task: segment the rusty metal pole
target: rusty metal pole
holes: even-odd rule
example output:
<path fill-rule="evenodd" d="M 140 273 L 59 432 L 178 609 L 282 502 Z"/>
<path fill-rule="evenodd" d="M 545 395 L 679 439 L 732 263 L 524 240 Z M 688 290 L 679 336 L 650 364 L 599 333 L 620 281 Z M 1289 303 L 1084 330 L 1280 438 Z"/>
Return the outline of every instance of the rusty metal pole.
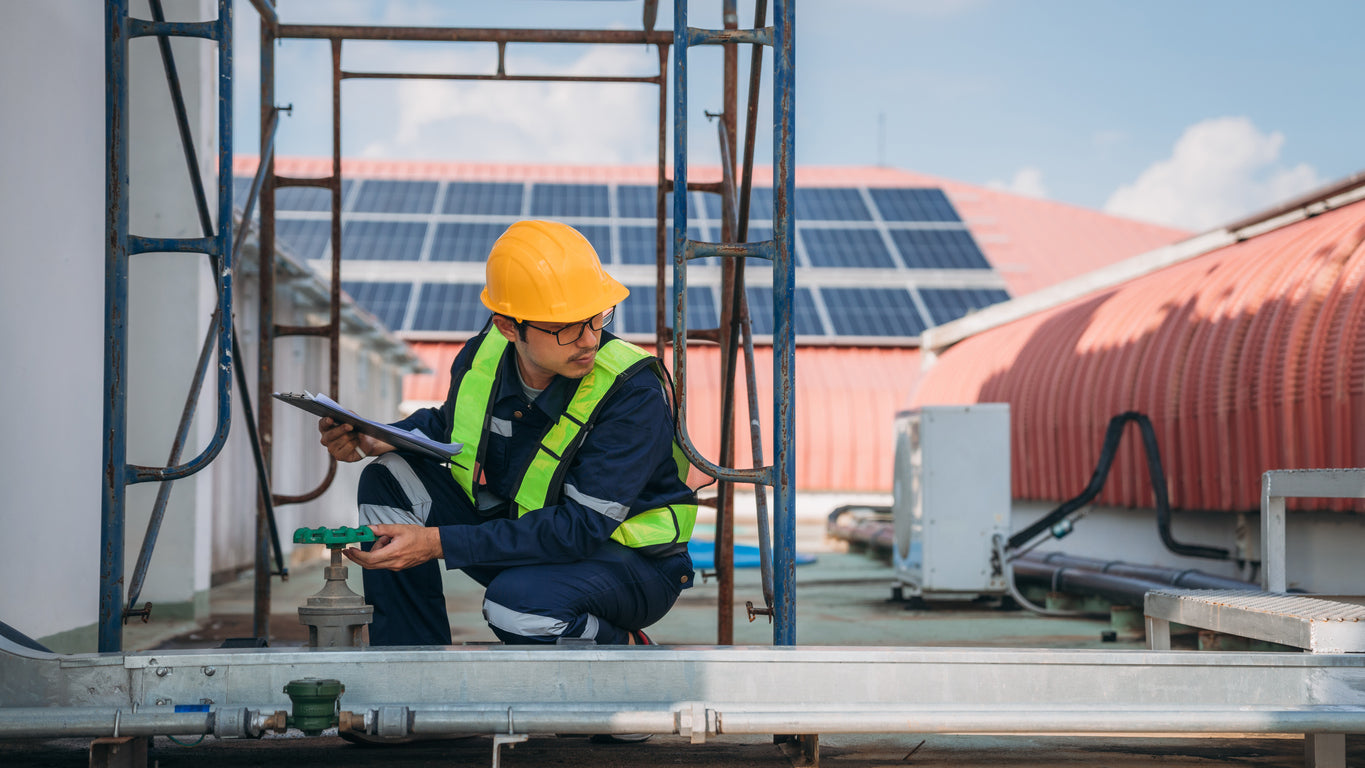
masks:
<path fill-rule="evenodd" d="M 668 102 L 667 74 L 669 50 L 667 45 L 660 44 L 658 48 L 659 66 L 658 159 L 656 201 L 656 355 L 663 359 L 667 340 L 665 332 L 666 324 L 664 304 L 667 287 L 665 279 L 667 266 L 665 238 L 666 220 L 666 195 L 670 182 L 667 177 L 667 150 Z"/>
<path fill-rule="evenodd" d="M 273 362 L 274 358 L 275 228 L 276 201 L 273 152 L 265 143 L 270 133 L 269 127 L 275 118 L 274 71 L 275 27 L 263 19 L 260 28 L 260 125 L 261 157 L 267 165 L 260 191 L 259 274 L 257 368 L 257 422 L 262 462 L 267 479 L 272 467 L 273 441 Z M 253 636 L 268 639 L 270 630 L 271 578 L 268 543 L 270 527 L 264 488 L 257 493 L 255 541 Z"/>
<path fill-rule="evenodd" d="M 721 645 L 733 644 L 734 597 L 734 482 L 720 481 L 717 491 L 715 557 L 714 563 L 718 582 L 717 621 L 717 642 Z M 719 375 L 722 392 L 733 393 L 734 359 L 732 352 L 736 339 L 733 330 L 733 298 L 736 287 L 735 259 L 722 259 L 722 270 L 718 340 L 720 347 Z M 737 78 L 738 44 L 731 43 L 723 46 L 723 88 L 721 130 L 725 146 L 733 148 L 736 140 Z M 723 400 L 720 416 L 720 442 L 719 463 L 723 466 L 734 466 L 734 400 L 732 396 Z M 734 201 L 722 199 L 721 242 L 735 242 L 732 217 L 728 214 Z M 723 26 L 728 30 L 738 29 L 737 0 L 723 0 Z M 722 176 L 734 177 L 733 152 L 721 152 L 721 162 L 729 166 L 722 169 Z"/>

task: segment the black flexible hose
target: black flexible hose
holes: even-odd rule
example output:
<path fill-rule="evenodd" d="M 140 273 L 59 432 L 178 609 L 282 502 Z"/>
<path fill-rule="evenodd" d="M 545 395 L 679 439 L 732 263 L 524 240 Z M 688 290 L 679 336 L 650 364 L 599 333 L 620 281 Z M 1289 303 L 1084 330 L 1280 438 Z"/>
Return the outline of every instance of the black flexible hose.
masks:
<path fill-rule="evenodd" d="M 1181 543 L 1175 540 L 1170 529 L 1171 516 L 1165 477 L 1154 430 L 1148 417 L 1136 411 L 1128 411 L 1113 417 L 1108 424 L 1098 463 L 1085 490 L 1079 495 L 1063 503 L 1047 515 L 1010 537 L 1007 545 L 1014 551 L 1083 507 L 1096 497 L 1104 487 L 1126 425 L 1129 421 L 1136 422 L 1142 436 L 1150 480 L 1156 500 L 1158 532 L 1164 546 L 1172 553 L 1185 556 L 1224 560 L 1229 558 L 1230 553 L 1227 549 Z"/>
<path fill-rule="evenodd" d="M 1115 604 L 1143 607 L 1146 592 L 1163 589 L 1168 586 L 1156 581 L 1065 567 L 1023 559 L 1012 562 L 1013 577 L 1023 581 L 1048 584 L 1050 591 L 1097 595 Z"/>
<path fill-rule="evenodd" d="M 1076 570 L 1090 571 L 1128 578 L 1133 578 L 1157 582 L 1167 586 L 1191 589 L 1209 589 L 1243 591 L 1260 591 L 1261 587 L 1255 583 L 1223 577 L 1193 569 L 1182 569 L 1084 557 L 1058 552 L 1044 554 L 1032 553 L 1017 558 L 1015 562 L 1030 562 Z"/>

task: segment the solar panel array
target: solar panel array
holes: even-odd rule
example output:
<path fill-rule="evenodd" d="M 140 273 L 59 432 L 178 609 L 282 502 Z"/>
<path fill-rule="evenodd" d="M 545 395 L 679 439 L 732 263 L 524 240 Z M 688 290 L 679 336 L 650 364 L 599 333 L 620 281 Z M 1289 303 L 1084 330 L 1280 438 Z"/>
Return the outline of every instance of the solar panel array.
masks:
<path fill-rule="evenodd" d="M 347 179 L 342 187 L 343 290 L 395 331 L 464 337 L 483 328 L 489 314 L 477 299 L 483 283 L 483 263 L 495 239 L 514 221 L 525 218 L 557 219 L 576 226 L 595 247 L 607 269 L 632 290 L 613 323 L 613 331 L 626 336 L 655 333 L 656 188 L 651 185 L 627 184 Z M 802 187 L 795 193 L 797 288 L 792 307 L 798 338 L 854 343 L 859 339 L 911 339 L 926 329 L 1009 298 L 1004 284 L 943 192 L 935 188 Z M 280 244 L 324 274 L 331 250 L 330 191 L 316 188 L 287 188 L 277 193 L 277 233 Z M 693 261 L 688 272 L 688 328 L 714 328 L 719 320 L 719 257 Z M 773 333 L 771 270 L 764 261 L 750 260 L 748 295 L 755 335 L 762 337 Z M 714 193 L 690 192 L 688 238 L 720 241 L 721 199 Z M 772 189 L 754 188 L 747 239 L 757 241 L 772 239 Z M 664 196 L 669 228 L 664 235 L 665 253 L 672 259 L 672 193 Z M 237 199 L 244 202 L 250 179 L 238 178 Z"/>

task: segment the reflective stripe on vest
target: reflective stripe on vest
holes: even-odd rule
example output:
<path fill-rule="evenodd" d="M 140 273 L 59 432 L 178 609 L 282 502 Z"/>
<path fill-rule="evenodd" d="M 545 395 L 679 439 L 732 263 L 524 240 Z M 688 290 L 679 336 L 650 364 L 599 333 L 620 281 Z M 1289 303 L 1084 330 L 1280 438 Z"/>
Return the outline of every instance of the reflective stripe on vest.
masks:
<path fill-rule="evenodd" d="M 600 347 L 592 369 L 579 383 L 565 411 L 543 436 L 514 493 L 519 516 L 557 502 L 570 459 L 593 422 L 602 403 L 617 385 L 642 367 L 658 365 L 657 360 L 641 348 L 615 338 Z M 452 474 L 471 499 L 475 499 L 476 473 L 483 447 L 481 439 L 486 430 L 502 359 L 509 341 L 493 329 L 479 342 L 472 365 L 460 381 L 452 422 L 451 440 L 464 443 L 464 450 L 452 460 Z M 631 514 L 617 528 L 610 538 L 635 549 L 689 542 L 697 511 L 696 504 L 675 504 Z M 672 453 L 681 479 L 685 483 L 689 464 L 675 438 Z"/>

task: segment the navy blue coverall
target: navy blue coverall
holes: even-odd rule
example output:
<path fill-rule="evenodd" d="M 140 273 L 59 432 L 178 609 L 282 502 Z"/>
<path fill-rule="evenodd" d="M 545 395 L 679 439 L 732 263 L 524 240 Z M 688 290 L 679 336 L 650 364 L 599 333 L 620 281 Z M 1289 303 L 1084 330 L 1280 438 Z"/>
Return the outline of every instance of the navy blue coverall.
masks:
<path fill-rule="evenodd" d="M 486 588 L 483 613 L 492 631 L 505 643 L 554 643 L 560 638 L 591 638 L 601 644 L 627 644 L 627 631 L 647 627 L 662 618 L 694 577 L 685 544 L 660 557 L 648 557 L 609 538 L 626 512 L 692 502 L 693 493 L 679 478 L 673 454 L 674 430 L 671 403 L 658 377 L 647 368 L 634 374 L 603 402 L 597 419 L 570 463 L 558 503 L 517 517 L 509 500 L 545 429 L 559 419 L 579 381 L 559 376 L 531 403 L 518 382 L 513 353 L 502 359 L 503 370 L 493 400 L 491 425 L 481 440 L 486 444 L 478 508 L 443 464 L 400 450 L 380 455 L 362 470 L 358 492 L 360 523 L 418 524 L 439 527 L 446 569 L 460 569 Z M 374 606 L 371 645 L 446 645 L 452 641 L 437 561 L 401 571 L 364 570 L 365 601 Z M 475 346 L 471 341 L 454 359 L 448 398 L 442 407 L 421 410 L 395 425 L 444 441 L 450 438 L 452 412 L 461 379 L 470 366 Z M 603 332 L 602 344 L 614 337 Z"/>

